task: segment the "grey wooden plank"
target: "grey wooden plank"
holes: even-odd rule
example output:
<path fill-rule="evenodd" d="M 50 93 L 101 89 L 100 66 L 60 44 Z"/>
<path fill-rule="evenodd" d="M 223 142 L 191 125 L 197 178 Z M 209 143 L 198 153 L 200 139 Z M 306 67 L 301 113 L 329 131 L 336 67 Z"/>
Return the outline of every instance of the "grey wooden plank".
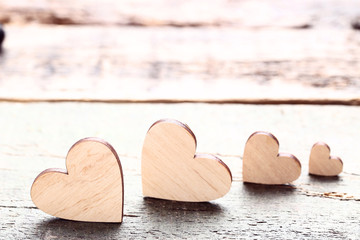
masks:
<path fill-rule="evenodd" d="M 360 237 L 360 226 L 358 222 L 360 211 L 360 171 L 359 150 L 356 146 L 359 141 L 360 120 L 359 107 L 332 106 L 250 105 L 182 104 L 100 104 L 78 103 L 40 103 L 36 104 L 0 103 L 0 126 L 3 126 L 0 136 L 0 177 L 2 182 L 0 196 L 0 213 L 2 217 L 0 239 L 17 238 L 40 239 L 63 238 L 73 239 L 162 238 L 286 238 L 319 239 L 327 238 L 356 239 Z M 39 172 L 48 167 L 64 167 L 67 150 L 76 140 L 89 136 L 103 137 L 113 145 L 119 154 L 124 169 L 125 197 L 124 221 L 121 225 L 80 223 L 56 219 L 43 213 L 32 205 L 29 192 L 33 180 Z M 188 204 L 142 198 L 141 191 L 140 160 L 141 147 L 147 130 L 153 122 L 163 117 L 172 117 L 187 123 L 194 132 L 197 138 L 199 152 L 208 152 L 216 154 L 228 164 L 233 174 L 234 180 L 231 190 L 225 197 L 208 203 Z M 241 180 L 241 158 L 247 137 L 255 130 L 267 130 L 275 134 L 280 142 L 280 151 L 293 153 L 299 158 L 303 166 L 301 177 L 290 186 L 266 186 L 243 184 Z M 332 149 L 332 154 L 341 156 L 344 161 L 344 172 L 337 178 L 320 178 L 310 177 L 307 173 L 308 157 L 312 144 L 319 140 L 327 142 Z"/>
<path fill-rule="evenodd" d="M 360 104 L 360 60 L 359 35 L 356 31 L 333 28 L 324 28 L 303 30 L 289 29 L 259 29 L 215 28 L 144 28 L 104 26 L 77 27 L 32 25 L 28 26 L 13 26 L 6 26 L 7 36 L 4 55 L 0 56 L 0 99 L 4 101 L 31 101 L 72 100 L 89 101 L 188 101 L 269 102 L 291 103 L 298 102 L 337 103 Z"/>

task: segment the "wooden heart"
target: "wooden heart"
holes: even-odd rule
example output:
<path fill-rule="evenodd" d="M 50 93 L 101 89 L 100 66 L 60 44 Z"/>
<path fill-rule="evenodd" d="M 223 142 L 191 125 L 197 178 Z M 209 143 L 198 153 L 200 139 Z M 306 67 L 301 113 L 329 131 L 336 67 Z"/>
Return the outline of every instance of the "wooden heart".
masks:
<path fill-rule="evenodd" d="M 285 184 L 294 181 L 300 176 L 301 170 L 301 165 L 298 159 L 294 156 L 290 154 L 278 153 L 279 147 L 279 142 L 271 133 L 263 132 L 254 132 L 249 138 L 246 144 L 243 159 L 243 181 L 246 182 L 262 184 Z"/>
<path fill-rule="evenodd" d="M 330 148 L 327 144 L 322 142 L 318 142 L 313 145 L 310 156 L 309 165 L 309 173 L 314 175 L 327 176 L 336 176 L 342 172 L 343 168 L 343 164 L 342 160 L 338 157 L 332 156 L 330 156 Z"/>
<path fill-rule="evenodd" d="M 123 177 L 121 165 L 118 155 L 110 144 L 100 139 L 94 138 L 85 138 L 74 144 L 69 151 L 66 160 L 66 166 L 68 171 L 59 169 L 48 169 L 39 174 L 32 185 L 31 192 L 31 197 L 36 206 L 41 210 L 51 215 L 61 218 L 70 220 L 94 222 L 122 222 L 123 212 Z"/>
<path fill-rule="evenodd" d="M 195 136 L 188 126 L 175 120 L 166 119 L 155 122 L 150 128 L 147 133 L 143 147 L 142 154 L 142 178 L 143 196 L 171 200 L 190 202 L 198 202 L 214 200 L 223 196 L 229 191 L 231 185 L 232 179 L 231 173 L 228 167 L 218 158 L 209 154 L 195 154 L 196 146 L 196 140 Z"/>

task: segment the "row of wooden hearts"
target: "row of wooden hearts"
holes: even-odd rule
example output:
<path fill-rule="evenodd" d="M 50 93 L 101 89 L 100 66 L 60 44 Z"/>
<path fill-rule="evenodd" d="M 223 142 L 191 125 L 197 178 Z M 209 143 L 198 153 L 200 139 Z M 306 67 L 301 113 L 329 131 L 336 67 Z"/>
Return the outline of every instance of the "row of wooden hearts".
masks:
<path fill-rule="evenodd" d="M 121 222 L 123 214 L 123 201 L 124 191 L 122 170 L 119 157 L 113 147 L 103 140 L 95 138 L 86 138 L 75 143 L 69 151 L 66 160 L 67 171 L 56 169 L 48 169 L 39 174 L 32 185 L 31 192 L 32 200 L 38 208 L 51 215 L 66 219 L 83 221 L 106 222 Z M 230 189 L 232 180 L 231 171 L 219 158 L 209 154 L 195 154 L 196 148 L 196 140 L 195 136 L 188 126 L 176 120 L 165 119 L 157 121 L 152 125 L 147 133 L 143 147 L 142 156 L 142 184 L 144 196 L 179 201 L 198 202 L 214 200 L 225 195 Z M 254 132 L 247 141 L 243 158 L 243 181 L 264 184 L 284 184 L 297 179 L 301 171 L 301 164 L 292 154 L 278 154 L 279 143 L 272 134 L 264 132 Z M 342 171 L 342 163 L 339 158 L 329 157 L 330 148 L 325 143 L 317 143 L 312 150 L 310 160 L 310 173 L 322 175 L 336 175 Z"/>

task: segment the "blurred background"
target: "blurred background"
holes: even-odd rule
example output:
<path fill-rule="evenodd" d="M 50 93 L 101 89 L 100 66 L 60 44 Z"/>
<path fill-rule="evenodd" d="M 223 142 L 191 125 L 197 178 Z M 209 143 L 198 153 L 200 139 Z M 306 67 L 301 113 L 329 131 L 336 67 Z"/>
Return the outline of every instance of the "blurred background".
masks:
<path fill-rule="evenodd" d="M 104 1 L 86 0 L 71 1 L 37 0 L 0 0 L 0 21 L 6 34 L 0 61 L 0 99 L 8 101 L 45 101 L 49 100 L 106 101 L 143 101 L 246 102 L 255 103 L 274 102 L 289 103 L 293 102 L 330 103 L 360 104 L 360 0 L 296 0 L 292 1 L 278 0 L 265 1 L 255 0 L 168 1 L 163 0 L 143 1 L 126 0 L 122 1 L 108 0 Z"/>

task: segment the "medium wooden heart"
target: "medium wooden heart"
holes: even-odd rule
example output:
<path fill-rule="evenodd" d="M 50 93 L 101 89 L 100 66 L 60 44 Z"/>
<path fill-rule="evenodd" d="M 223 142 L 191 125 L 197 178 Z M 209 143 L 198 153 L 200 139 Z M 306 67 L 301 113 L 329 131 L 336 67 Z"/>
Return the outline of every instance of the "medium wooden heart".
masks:
<path fill-rule="evenodd" d="M 278 153 L 279 147 L 279 142 L 271 133 L 263 132 L 254 132 L 249 138 L 246 144 L 243 159 L 243 181 L 246 182 L 262 184 L 285 184 L 294 181 L 300 176 L 301 170 L 301 165 L 298 159 L 294 156 L 290 154 Z"/>
<path fill-rule="evenodd" d="M 200 202 L 213 200 L 224 196 L 230 189 L 232 178 L 229 168 L 218 158 L 209 154 L 195 154 L 196 146 L 196 140 L 195 136 L 189 127 L 175 120 L 166 119 L 158 121 L 151 126 L 147 133 L 143 147 L 142 154 L 142 178 L 143 196 L 171 200 L 190 202 Z"/>
<path fill-rule="evenodd" d="M 36 206 L 44 212 L 57 217 L 70 220 L 94 222 L 122 222 L 123 212 L 123 177 L 121 165 L 118 155 L 110 144 L 100 139 L 94 138 L 85 138 L 74 144 L 69 151 L 66 160 L 67 171 L 59 169 L 48 169 L 39 174 L 32 185 L 31 192 L 31 197 Z"/>
<path fill-rule="evenodd" d="M 330 156 L 330 148 L 327 144 L 322 142 L 318 142 L 313 145 L 310 156 L 309 165 L 309 173 L 314 175 L 327 176 L 336 176 L 342 172 L 343 168 L 343 164 L 342 160 L 338 157 L 334 156 Z"/>

